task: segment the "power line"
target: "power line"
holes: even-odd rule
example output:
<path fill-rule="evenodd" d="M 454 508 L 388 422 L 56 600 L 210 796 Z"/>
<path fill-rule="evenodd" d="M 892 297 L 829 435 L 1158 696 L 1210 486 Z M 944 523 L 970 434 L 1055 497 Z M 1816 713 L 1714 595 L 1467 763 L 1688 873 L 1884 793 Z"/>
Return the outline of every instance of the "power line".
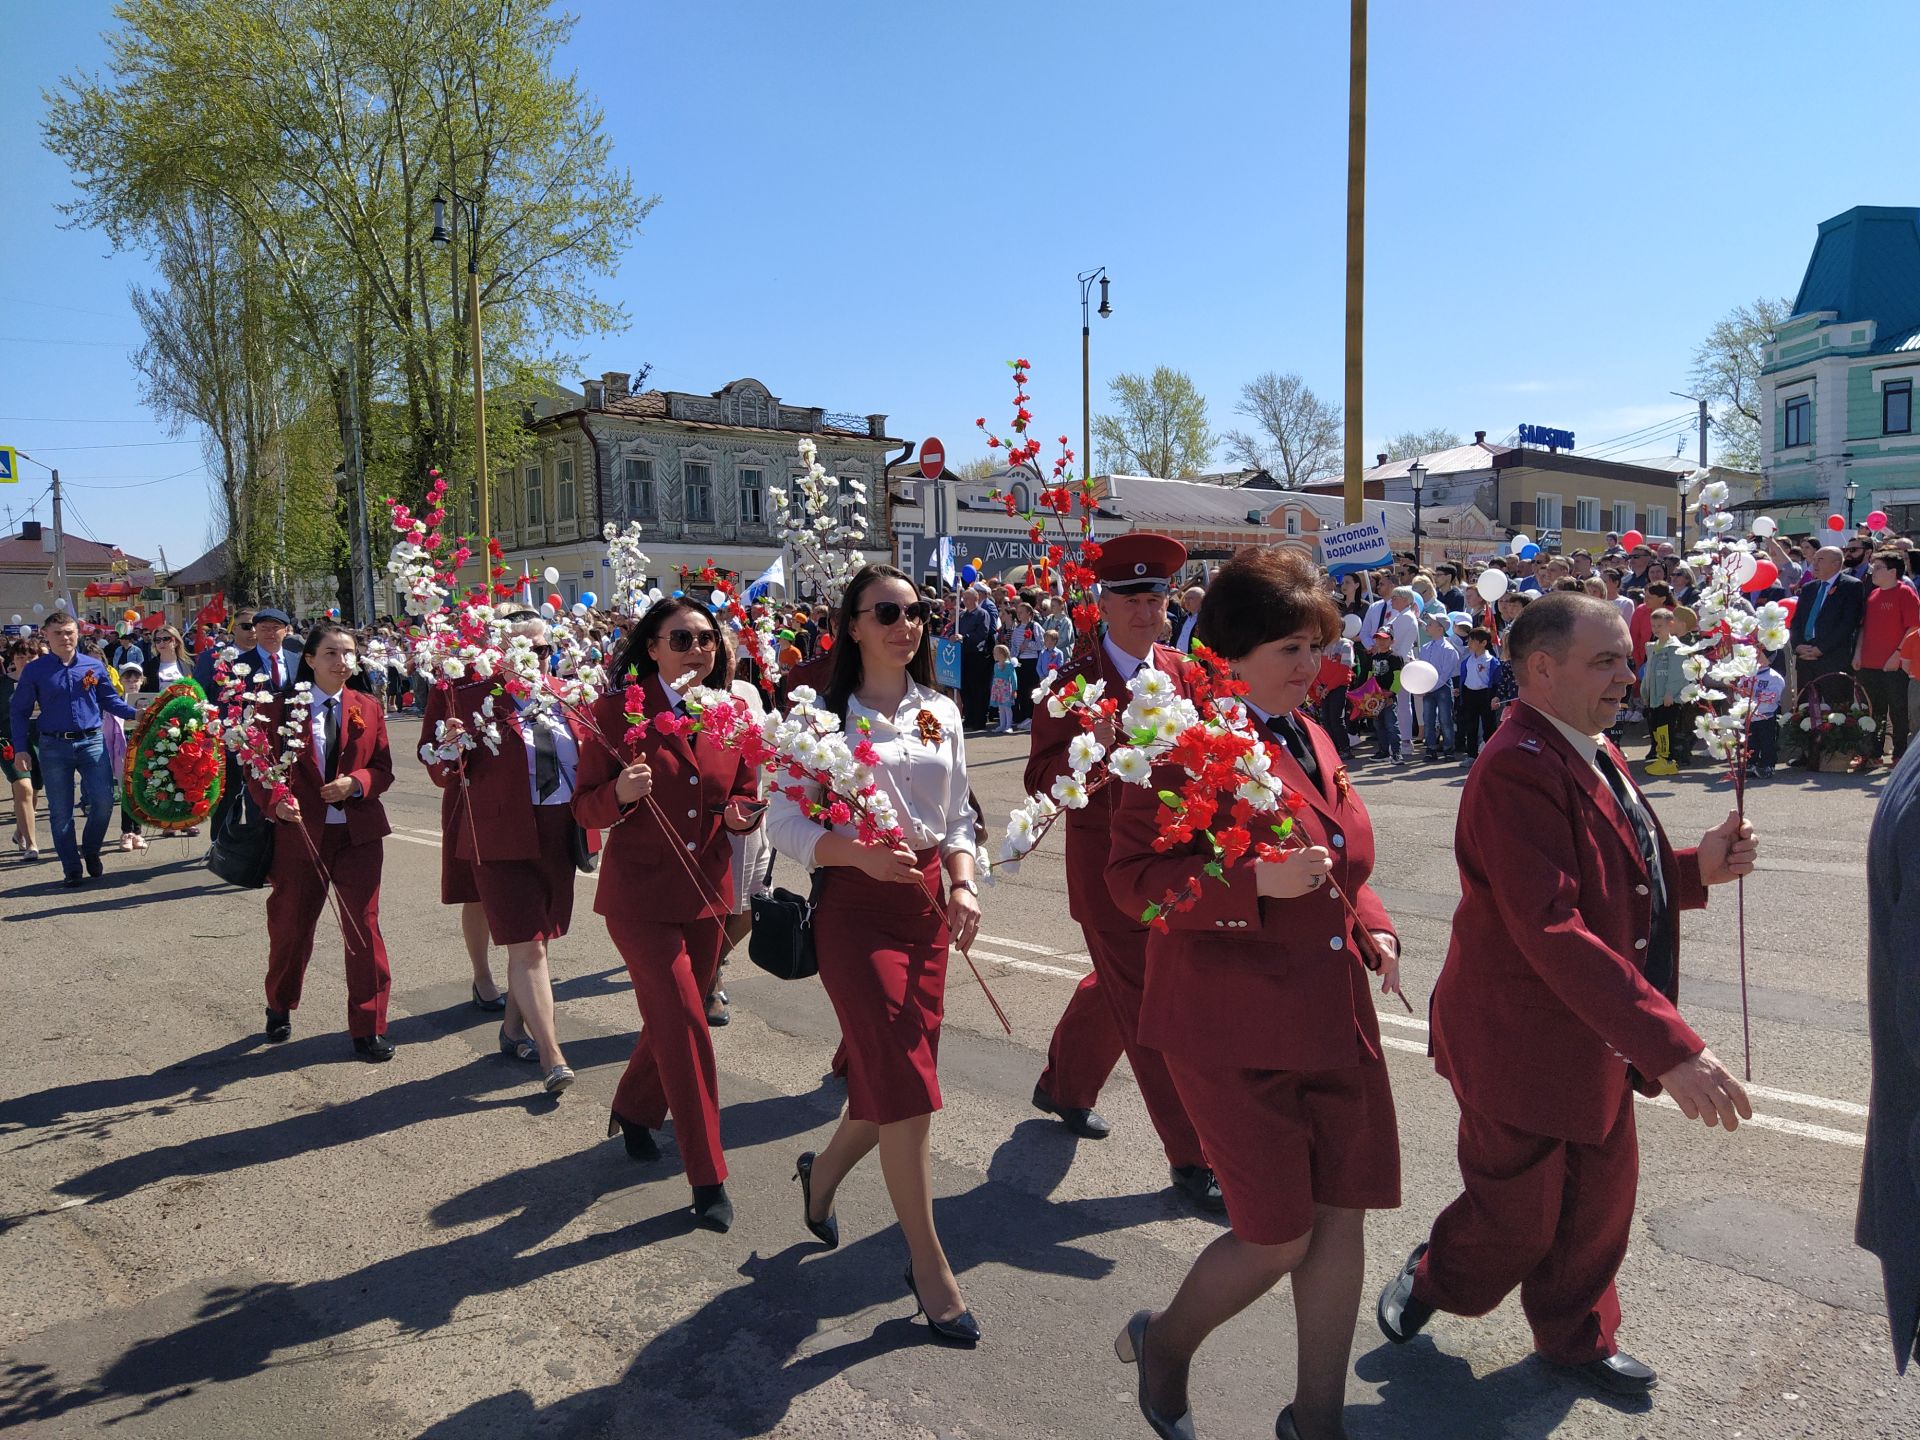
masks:
<path fill-rule="evenodd" d="M 99 419 L 91 417 L 45 417 L 0 415 L 0 422 L 19 423 L 105 424 L 150 424 L 155 423 L 150 419 Z"/>
<path fill-rule="evenodd" d="M 7 336 L 0 336 L 0 343 L 12 343 L 99 347 L 129 349 L 133 348 L 145 342 L 124 342 L 104 340 L 67 339 L 44 337 Z"/>
<path fill-rule="evenodd" d="M 206 469 L 206 462 L 201 463 L 169 475 L 144 479 L 134 479 L 130 476 L 131 483 L 115 484 L 92 482 L 65 482 L 67 488 L 83 488 L 110 491 L 143 488 L 183 477 Z"/>
<path fill-rule="evenodd" d="M 155 448 L 196 444 L 202 443 L 196 439 L 175 440 L 146 442 L 123 442 L 87 445 L 75 445 L 48 447 L 35 445 L 34 450 L 49 453 L 68 453 L 72 452 L 130 448 Z"/>
<path fill-rule="evenodd" d="M 1693 424 L 1696 419 L 1695 412 L 1687 412 L 1682 415 L 1648 425 L 1590 445 L 1585 450 L 1590 454 L 1596 450 L 1611 448 L 1621 442 L 1633 440 L 1649 431 L 1664 429 L 1682 419 Z"/>
<path fill-rule="evenodd" d="M 1663 444 L 1665 440 L 1691 432 L 1697 423 L 1691 416 L 1683 422 L 1676 422 L 1661 430 L 1608 446 L 1591 449 L 1585 452 L 1589 458 L 1611 458 L 1630 452 L 1642 451 L 1653 445 Z"/>

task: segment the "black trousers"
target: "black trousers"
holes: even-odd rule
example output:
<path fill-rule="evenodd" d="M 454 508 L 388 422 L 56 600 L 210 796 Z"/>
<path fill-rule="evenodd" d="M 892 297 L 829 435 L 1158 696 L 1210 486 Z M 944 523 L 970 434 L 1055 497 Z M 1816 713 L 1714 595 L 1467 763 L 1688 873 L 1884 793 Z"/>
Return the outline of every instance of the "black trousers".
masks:
<path fill-rule="evenodd" d="M 1018 677 L 1013 712 L 1015 724 L 1027 723 L 1032 717 L 1033 706 L 1031 697 L 1039 678 L 1036 658 L 1017 659 L 1016 665 Z"/>
<path fill-rule="evenodd" d="M 970 647 L 962 647 L 962 706 L 965 729 L 975 730 L 987 728 L 993 664 L 992 650 L 977 651 Z"/>
<path fill-rule="evenodd" d="M 1866 695 L 1881 735 L 1892 734 L 1892 757 L 1897 761 L 1904 753 L 1909 742 L 1908 677 L 1903 670 L 1888 671 L 1863 669 L 1855 675 Z"/>
<path fill-rule="evenodd" d="M 1491 688 L 1475 689 L 1463 687 L 1460 693 L 1460 702 L 1456 725 L 1459 743 L 1470 758 L 1476 756 L 1483 741 L 1491 738 L 1495 727 Z"/>

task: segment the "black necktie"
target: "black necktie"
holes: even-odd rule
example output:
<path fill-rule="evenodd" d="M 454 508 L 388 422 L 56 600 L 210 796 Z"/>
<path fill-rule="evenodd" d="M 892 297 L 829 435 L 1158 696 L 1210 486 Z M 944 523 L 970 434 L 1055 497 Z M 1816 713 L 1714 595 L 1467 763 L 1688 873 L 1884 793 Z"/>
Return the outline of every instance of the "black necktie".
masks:
<path fill-rule="evenodd" d="M 1664 994 L 1671 988 L 1674 949 L 1667 892 L 1656 833 L 1651 818 L 1606 749 L 1596 751 L 1596 763 L 1635 834 L 1648 875 L 1652 901 L 1652 916 L 1645 956 L 1644 972 L 1649 983 Z"/>
<path fill-rule="evenodd" d="M 1319 767 L 1311 745 L 1293 714 L 1271 716 L 1267 722 L 1270 730 L 1284 745 L 1312 782 L 1319 784 Z"/>
<path fill-rule="evenodd" d="M 325 777 L 329 782 L 337 778 L 340 758 L 340 731 L 338 710 L 339 696 L 328 697 L 323 713 L 324 767 Z"/>
<path fill-rule="evenodd" d="M 536 718 L 530 721 L 534 754 L 534 776 L 538 802 L 545 803 L 558 791 L 562 776 L 556 740 L 550 726 Z"/>

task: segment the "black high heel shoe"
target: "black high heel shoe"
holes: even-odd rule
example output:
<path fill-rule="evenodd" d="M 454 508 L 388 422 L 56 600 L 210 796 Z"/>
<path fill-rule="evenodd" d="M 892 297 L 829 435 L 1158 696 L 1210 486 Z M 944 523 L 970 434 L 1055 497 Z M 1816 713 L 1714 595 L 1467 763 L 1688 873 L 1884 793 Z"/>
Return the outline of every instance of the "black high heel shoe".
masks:
<path fill-rule="evenodd" d="M 622 1135 L 626 1152 L 631 1159 L 638 1161 L 655 1161 L 660 1159 L 660 1152 L 647 1127 L 627 1121 L 611 1110 L 606 1136 L 610 1138 L 617 1134 Z"/>
<path fill-rule="evenodd" d="M 927 1311 L 914 1283 L 911 1261 L 909 1261 L 905 1274 L 905 1283 L 916 1304 L 916 1316 L 925 1315 L 933 1335 L 945 1343 L 962 1346 L 975 1346 L 981 1340 L 981 1329 L 969 1310 L 945 1321 L 937 1319 Z"/>
<path fill-rule="evenodd" d="M 486 1012 L 501 1012 L 505 1010 L 507 1002 L 505 996 L 498 994 L 491 1000 L 483 999 L 479 993 L 477 983 L 471 985 L 472 1004 L 476 1009 Z"/>
<path fill-rule="evenodd" d="M 724 1184 L 692 1186 L 691 1212 L 696 1223 L 721 1233 L 729 1231 L 734 1220 L 734 1210 Z"/>
<path fill-rule="evenodd" d="M 836 1215 L 830 1213 L 824 1220 L 816 1221 L 811 1217 L 811 1172 L 816 1159 L 815 1152 L 805 1152 L 797 1158 L 794 1179 L 800 1183 L 803 1199 L 803 1219 L 807 1229 L 829 1249 L 836 1249 L 839 1243 L 839 1234 Z"/>

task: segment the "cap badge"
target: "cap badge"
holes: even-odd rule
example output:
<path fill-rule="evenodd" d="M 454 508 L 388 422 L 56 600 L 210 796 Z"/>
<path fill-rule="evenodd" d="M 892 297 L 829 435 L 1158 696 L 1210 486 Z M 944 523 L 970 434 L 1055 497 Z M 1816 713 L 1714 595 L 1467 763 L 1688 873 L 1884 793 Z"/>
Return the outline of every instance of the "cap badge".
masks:
<path fill-rule="evenodd" d="M 1136 576 L 1144 576 L 1147 572 L 1148 567 L 1144 562 L 1134 564 L 1134 572 Z"/>

